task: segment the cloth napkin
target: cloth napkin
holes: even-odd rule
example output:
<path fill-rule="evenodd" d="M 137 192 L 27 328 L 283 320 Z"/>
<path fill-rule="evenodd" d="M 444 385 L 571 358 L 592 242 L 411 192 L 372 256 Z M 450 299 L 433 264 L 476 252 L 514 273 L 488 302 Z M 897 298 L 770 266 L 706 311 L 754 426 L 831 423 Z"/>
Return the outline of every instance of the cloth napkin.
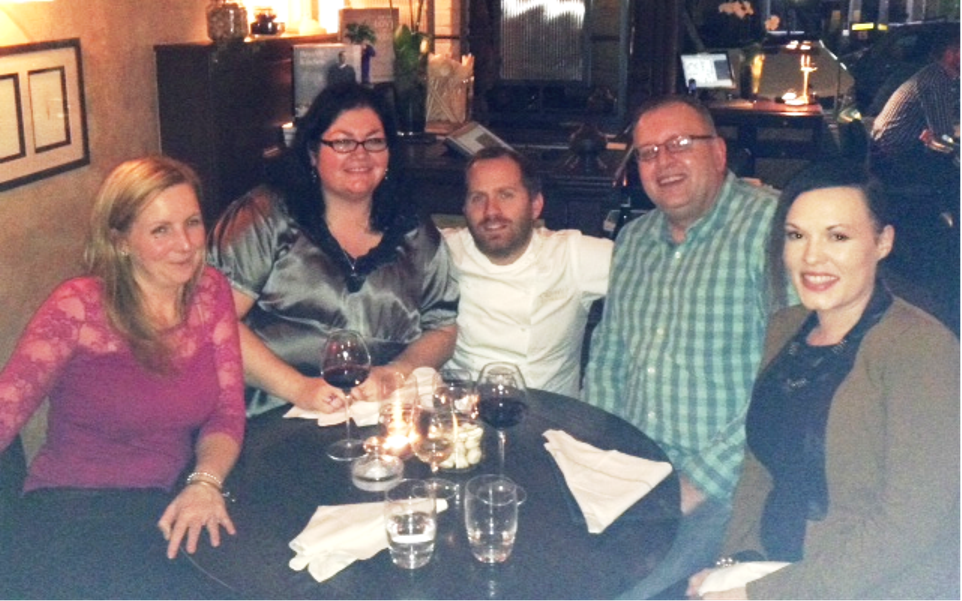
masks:
<path fill-rule="evenodd" d="M 698 590 L 699 596 L 709 593 L 720 592 L 744 586 L 749 582 L 757 580 L 790 564 L 786 562 L 761 561 L 738 563 L 731 566 L 713 570 L 703 581 Z"/>
<path fill-rule="evenodd" d="M 369 559 L 388 546 L 384 520 L 384 502 L 376 502 L 334 506 L 319 506 L 303 531 L 288 544 L 295 554 L 288 565 L 297 572 L 307 567 L 314 580 L 321 582 L 333 576 L 355 561 Z M 445 500 L 437 500 L 438 513 L 448 508 Z"/>
<path fill-rule="evenodd" d="M 668 462 L 658 462 L 632 456 L 613 450 L 602 450 L 580 441 L 560 430 L 548 430 L 543 434 L 547 441 L 545 447 L 555 460 L 569 488 L 584 516 L 590 533 L 598 534 L 602 532 L 629 508 L 671 473 L 672 467 Z"/>
<path fill-rule="evenodd" d="M 417 384 L 418 395 L 421 401 L 421 406 L 428 409 L 433 408 L 433 397 L 435 382 L 437 371 L 431 367 L 423 366 L 413 370 L 411 375 L 416 380 Z"/>
<path fill-rule="evenodd" d="M 303 409 L 293 405 L 290 410 L 284 414 L 284 418 L 293 418 L 316 419 L 319 426 L 329 426 L 344 423 L 346 419 L 344 410 L 340 409 L 332 413 L 328 413 Z M 380 401 L 354 401 L 349 408 L 350 415 L 357 426 L 361 427 L 374 425 L 378 424 Z"/>

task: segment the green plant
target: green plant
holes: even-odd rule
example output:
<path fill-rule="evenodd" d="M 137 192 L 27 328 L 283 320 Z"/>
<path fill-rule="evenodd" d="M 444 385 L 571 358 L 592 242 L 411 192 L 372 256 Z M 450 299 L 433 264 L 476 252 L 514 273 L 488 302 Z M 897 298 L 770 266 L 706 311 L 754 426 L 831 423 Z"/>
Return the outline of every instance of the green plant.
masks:
<path fill-rule="evenodd" d="M 372 27 L 365 23 L 350 23 L 346 25 L 344 35 L 352 44 L 359 45 L 366 42 L 372 45 L 376 43 L 377 39 L 376 35 Z"/>

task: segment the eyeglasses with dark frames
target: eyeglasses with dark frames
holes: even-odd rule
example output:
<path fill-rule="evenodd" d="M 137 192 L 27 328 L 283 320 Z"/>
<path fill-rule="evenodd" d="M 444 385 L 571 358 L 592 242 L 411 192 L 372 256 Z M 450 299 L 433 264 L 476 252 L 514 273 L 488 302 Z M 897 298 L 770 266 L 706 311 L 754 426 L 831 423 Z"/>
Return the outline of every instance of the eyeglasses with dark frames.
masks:
<path fill-rule="evenodd" d="M 374 153 L 386 150 L 388 145 L 387 139 L 382 137 L 374 137 L 361 141 L 347 138 L 343 139 L 329 140 L 320 140 L 320 143 L 332 148 L 336 153 L 343 154 L 351 153 L 361 146 L 368 152 Z"/>
<path fill-rule="evenodd" d="M 658 156 L 662 148 L 667 149 L 670 154 L 676 154 L 690 152 L 693 141 L 715 139 L 717 135 L 678 135 L 660 144 L 650 144 L 637 147 L 635 149 L 636 158 L 638 162 L 650 162 L 655 160 Z"/>

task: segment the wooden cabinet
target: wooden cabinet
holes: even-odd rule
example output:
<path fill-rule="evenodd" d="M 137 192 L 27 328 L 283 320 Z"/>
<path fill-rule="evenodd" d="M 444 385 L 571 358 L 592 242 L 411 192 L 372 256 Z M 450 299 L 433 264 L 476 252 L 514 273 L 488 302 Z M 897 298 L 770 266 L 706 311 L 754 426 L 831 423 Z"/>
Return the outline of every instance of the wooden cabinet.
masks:
<path fill-rule="evenodd" d="M 155 47 L 161 146 L 162 153 L 187 163 L 196 169 L 204 185 L 204 216 L 209 223 L 218 216 L 230 201 L 258 183 L 262 174 L 262 155 L 264 150 L 281 142 L 280 126 L 293 118 L 292 60 L 294 44 L 336 41 L 333 35 L 318 36 L 287 36 L 267 38 L 220 46 L 210 43 L 161 45 Z"/>

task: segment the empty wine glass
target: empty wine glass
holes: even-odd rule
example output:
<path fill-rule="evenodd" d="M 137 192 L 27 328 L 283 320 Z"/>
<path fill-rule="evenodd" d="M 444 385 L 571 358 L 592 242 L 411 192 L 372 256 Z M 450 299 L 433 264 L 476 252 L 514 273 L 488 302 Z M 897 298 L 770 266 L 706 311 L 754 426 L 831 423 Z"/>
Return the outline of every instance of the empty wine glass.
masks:
<path fill-rule="evenodd" d="M 454 452 L 457 439 L 458 422 L 452 407 L 444 405 L 435 404 L 432 409 L 423 408 L 419 413 L 417 421 L 417 432 L 416 437 L 412 445 L 415 455 L 422 461 L 429 464 L 433 476 L 426 481 L 435 498 L 442 499 L 447 499 L 456 495 L 458 491 L 457 484 L 437 475 L 440 463 L 444 461 Z"/>
<path fill-rule="evenodd" d="M 346 429 L 346 437 L 330 445 L 327 450 L 328 456 L 337 461 L 349 461 L 364 455 L 363 441 L 352 436 L 350 407 L 352 400 L 350 394 L 351 390 L 366 380 L 369 374 L 371 366 L 370 354 L 361 336 L 356 332 L 348 330 L 338 330 L 331 333 L 325 345 L 322 355 L 321 372 L 327 383 L 342 390 L 346 397 L 344 408 Z"/>
<path fill-rule="evenodd" d="M 439 370 L 434 379 L 434 404 L 451 405 L 456 412 L 468 417 L 477 417 L 475 386 L 475 381 L 470 371 L 463 369 L 450 368 Z"/>
<path fill-rule="evenodd" d="M 506 362 L 494 362 L 484 366 L 477 381 L 478 413 L 483 421 L 498 431 L 499 463 L 500 472 L 504 472 L 505 451 L 507 436 L 505 429 L 520 423 L 527 409 L 526 400 L 526 386 L 519 368 L 514 364 Z"/>

